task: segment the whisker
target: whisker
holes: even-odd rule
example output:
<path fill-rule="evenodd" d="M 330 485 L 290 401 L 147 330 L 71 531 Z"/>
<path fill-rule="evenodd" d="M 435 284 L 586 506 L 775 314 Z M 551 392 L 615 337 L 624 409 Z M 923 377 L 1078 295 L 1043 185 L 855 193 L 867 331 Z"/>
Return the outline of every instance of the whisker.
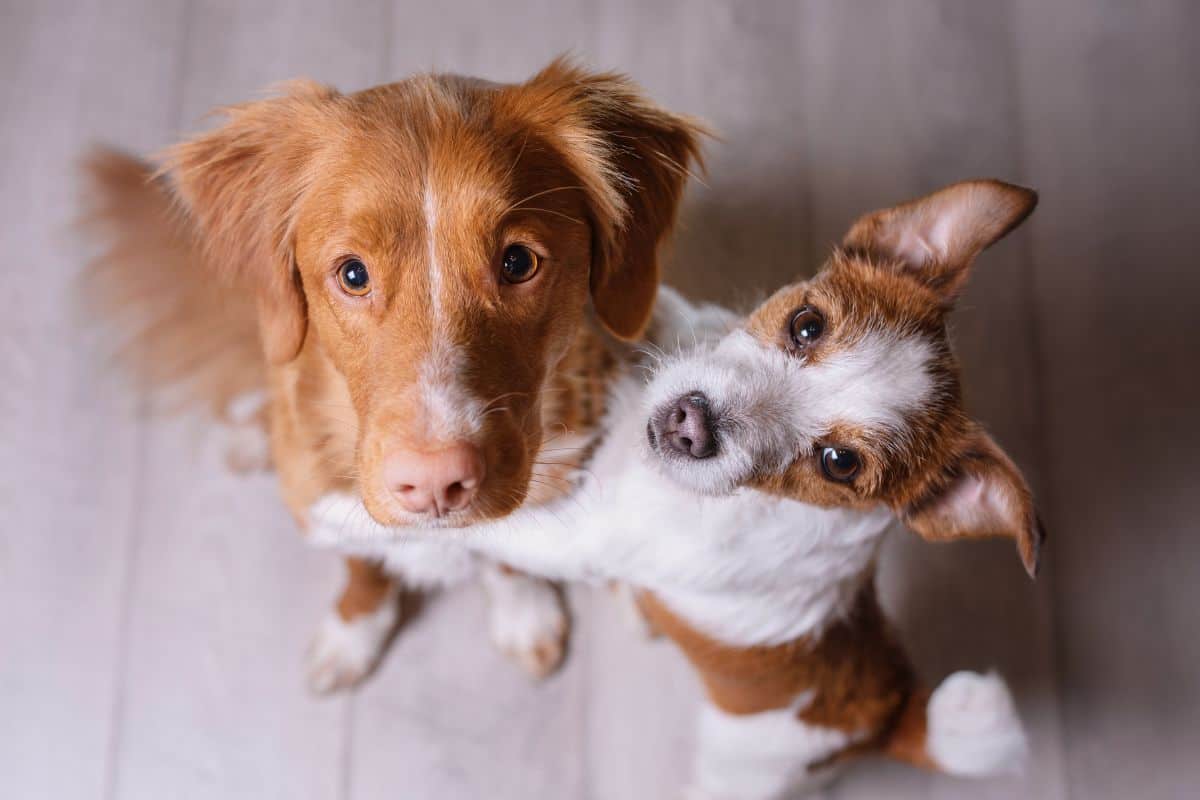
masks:
<path fill-rule="evenodd" d="M 518 201 L 507 208 L 500 216 L 506 215 L 529 201 L 549 194 L 570 190 L 583 190 L 587 187 L 580 185 L 571 185 L 552 188 L 533 193 Z"/>
<path fill-rule="evenodd" d="M 548 213 L 565 219 L 574 223 L 582 225 L 585 224 L 583 220 L 555 210 L 540 207 L 524 206 L 518 206 L 511 211 L 534 211 Z"/>

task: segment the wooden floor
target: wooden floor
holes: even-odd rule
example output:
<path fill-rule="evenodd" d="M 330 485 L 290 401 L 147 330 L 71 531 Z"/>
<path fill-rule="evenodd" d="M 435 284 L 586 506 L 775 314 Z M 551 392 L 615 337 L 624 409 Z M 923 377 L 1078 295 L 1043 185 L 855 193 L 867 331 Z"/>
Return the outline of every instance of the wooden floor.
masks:
<path fill-rule="evenodd" d="M 639 641 L 603 594 L 573 592 L 577 629 L 567 669 L 544 685 L 532 685 L 486 645 L 480 593 L 472 587 L 435 599 L 401 637 L 377 678 L 355 695 L 315 701 L 302 688 L 302 652 L 340 577 L 333 559 L 302 548 L 267 476 L 240 480 L 223 472 L 216 446 L 198 420 L 150 420 L 142 392 L 107 366 L 112 342 L 79 320 L 68 298 L 84 251 L 68 230 L 76 199 L 72 162 L 88 142 L 106 139 L 146 153 L 197 127 L 209 106 L 248 98 L 268 83 L 302 74 L 353 89 L 433 68 L 519 80 L 561 50 L 634 74 L 666 105 L 709 118 L 724 138 L 711 146 L 707 185 L 693 185 L 673 261 L 672 281 L 699 297 L 735 302 L 815 267 L 855 214 L 967 176 L 994 175 L 1038 187 L 1042 206 L 1024 229 L 984 257 L 955 324 L 973 407 L 1032 477 L 1052 537 L 1044 576 L 1031 585 L 1004 543 L 934 547 L 897 532 L 886 551 L 885 596 L 930 679 L 960 667 L 997 668 L 1011 679 L 1032 732 L 1033 764 L 1024 778 L 979 785 L 866 762 L 827 793 L 829 798 L 1179 798 L 1200 796 L 1200 480 L 1200 322 L 1200 47 L 1200 3 L 1013 0 L 990 2 L 544 2 L 337 0 L 0 0 L 0 245 L 5 303 L 0 318 L 0 790 L 2 798 L 658 798 L 676 796 L 687 765 L 697 684 L 669 645 Z"/>

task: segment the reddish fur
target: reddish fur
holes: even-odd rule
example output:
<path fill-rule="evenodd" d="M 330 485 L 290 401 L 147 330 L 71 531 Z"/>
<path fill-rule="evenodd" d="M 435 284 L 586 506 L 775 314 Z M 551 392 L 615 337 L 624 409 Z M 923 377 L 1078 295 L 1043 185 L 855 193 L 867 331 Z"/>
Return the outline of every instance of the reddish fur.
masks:
<path fill-rule="evenodd" d="M 149 181 L 150 168 L 117 153 L 101 154 L 88 165 L 106 221 L 117 232 L 103 280 L 119 287 L 107 312 L 116 318 L 154 314 L 167 337 L 141 344 L 163 382 L 191 379 L 196 398 L 221 406 L 237 391 L 261 385 L 269 389 L 272 449 L 286 501 L 300 523 L 313 500 L 335 488 L 357 487 L 379 521 L 398 522 L 395 504 L 380 478 L 382 460 L 394 447 L 433 448 L 415 400 L 416 367 L 436 336 L 430 317 L 423 202 L 429 188 L 437 192 L 444 305 L 454 346 L 466 355 L 465 383 L 474 396 L 500 410 L 486 415 L 477 445 L 487 461 L 487 477 L 463 523 L 507 514 L 527 499 L 542 444 L 567 426 L 590 427 L 600 415 L 599 388 L 612 359 L 598 342 L 607 334 L 634 339 L 648 321 L 659 276 L 657 248 L 673 224 L 690 165 L 697 162 L 700 125 L 653 105 L 622 75 L 590 73 L 560 59 L 522 85 L 497 85 L 458 76 L 428 75 L 351 94 L 307 82 L 289 84 L 281 96 L 224 109 L 224 125 L 168 149 L 160 180 Z M 497 280 L 498 255 L 512 241 L 529 245 L 544 258 L 538 277 L 526 284 L 507 286 Z M 334 270 L 347 253 L 363 259 L 371 269 L 372 295 L 357 300 L 337 291 Z M 343 605 L 360 609 L 346 597 L 368 596 L 381 575 L 355 565 Z M 216 323 L 223 308 L 236 314 L 232 327 Z M 193 381 L 201 370 L 231 380 Z M 262 351 L 248 345 L 256 322 Z M 178 202 L 178 213 L 169 212 L 168 185 Z M 601 328 L 589 323 L 589 303 Z"/>

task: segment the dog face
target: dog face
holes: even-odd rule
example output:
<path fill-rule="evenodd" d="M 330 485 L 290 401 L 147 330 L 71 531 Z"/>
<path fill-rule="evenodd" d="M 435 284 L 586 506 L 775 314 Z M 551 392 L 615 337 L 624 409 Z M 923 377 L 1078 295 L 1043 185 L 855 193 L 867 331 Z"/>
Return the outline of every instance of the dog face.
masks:
<path fill-rule="evenodd" d="M 688 166 L 697 158 L 699 127 L 651 104 L 624 77 L 588 73 L 559 60 L 522 85 L 497 85 L 455 76 L 424 76 L 346 96 L 315 85 L 296 86 L 283 97 L 232 109 L 227 125 L 172 150 L 168 162 L 183 204 L 195 218 L 211 257 L 257 293 L 264 347 L 271 363 L 303 367 L 308 358 L 329 359 L 347 383 L 358 433 L 355 459 L 364 503 L 381 524 L 461 525 L 507 513 L 523 502 L 542 435 L 542 393 L 549 373 L 566 352 L 591 303 L 600 322 L 619 338 L 637 338 L 648 320 L 658 281 L 656 248 L 673 223 Z"/>
<path fill-rule="evenodd" d="M 663 469 L 674 479 L 701 493 L 724 494 L 745 486 L 820 506 L 866 507 L 887 503 L 912 528 L 929 540 L 1004 534 L 1015 539 L 1029 573 L 1035 572 L 1042 535 L 1026 484 L 1011 461 L 963 409 L 957 365 L 948 341 L 945 320 L 976 254 L 1022 221 L 1037 203 L 1034 192 L 991 180 L 953 185 L 923 199 L 867 216 L 855 223 L 839 251 L 814 279 L 782 288 L 751 314 L 744 328 L 726 337 L 710 352 L 685 357 L 663 370 L 650 386 L 651 410 L 646 436 Z"/>

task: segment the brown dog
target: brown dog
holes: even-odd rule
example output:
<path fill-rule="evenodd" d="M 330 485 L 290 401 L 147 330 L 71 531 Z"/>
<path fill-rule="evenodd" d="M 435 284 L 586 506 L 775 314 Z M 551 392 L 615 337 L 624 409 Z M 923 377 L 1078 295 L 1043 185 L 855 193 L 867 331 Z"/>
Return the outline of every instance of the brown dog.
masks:
<path fill-rule="evenodd" d="M 458 527 L 505 515 L 525 502 L 554 494 L 565 465 L 543 453 L 551 438 L 587 433 L 601 413 L 611 338 L 634 340 L 648 322 L 659 281 L 657 248 L 672 226 L 690 166 L 698 160 L 699 125 L 651 104 L 624 76 L 589 73 L 560 59 L 521 85 L 502 85 L 451 75 L 426 75 L 348 95 L 313 83 L 294 83 L 279 97 L 224 109 L 224 125 L 168 149 L 158 181 L 144 164 L 116 153 L 100 152 L 89 162 L 99 200 L 94 216 L 114 237 L 93 279 L 115 317 L 138 326 L 137 349 L 152 378 L 188 383 L 192 396 L 241 418 L 269 418 L 271 451 L 287 503 L 303 528 L 309 505 L 333 488 L 357 492 L 377 522 L 395 526 Z M 396 618 L 396 584 L 379 564 L 350 558 L 348 583 L 313 652 L 310 681 L 318 691 L 351 685 L 373 668 Z M 539 675 L 553 669 L 561 659 L 567 620 L 553 587 L 509 570 L 484 570 L 493 600 L 493 639 Z M 466 552 L 441 546 L 387 570 L 417 586 L 447 581 L 473 564 Z M 261 414 L 245 396 L 265 389 Z"/>

